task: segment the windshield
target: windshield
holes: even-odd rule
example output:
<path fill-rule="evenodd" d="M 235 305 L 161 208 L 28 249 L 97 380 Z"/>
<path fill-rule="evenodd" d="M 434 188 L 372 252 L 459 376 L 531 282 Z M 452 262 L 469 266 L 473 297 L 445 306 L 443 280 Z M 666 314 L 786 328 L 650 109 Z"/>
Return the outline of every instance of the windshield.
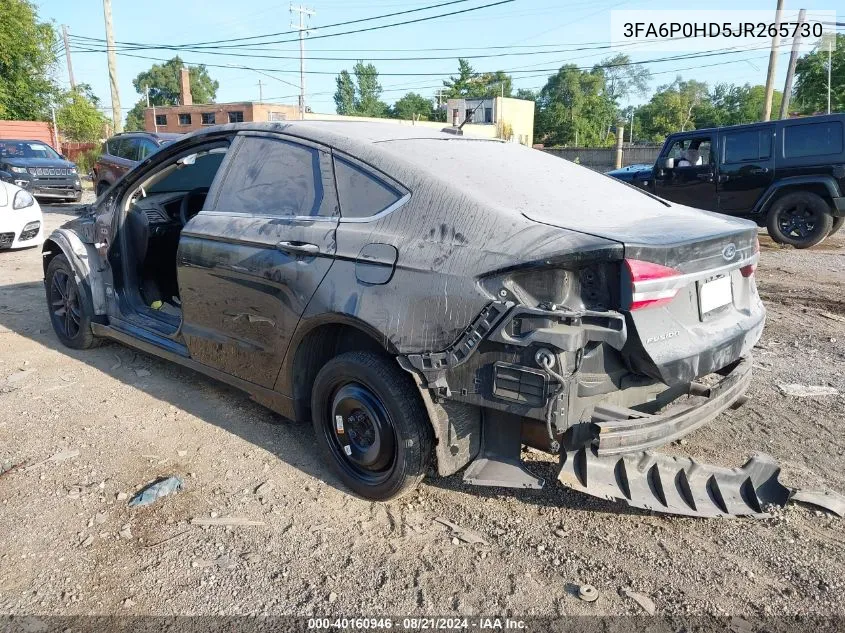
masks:
<path fill-rule="evenodd" d="M 0 157 L 9 158 L 32 158 L 55 159 L 60 159 L 59 154 L 49 146 L 45 144 L 37 142 L 17 141 L 0 141 Z"/>

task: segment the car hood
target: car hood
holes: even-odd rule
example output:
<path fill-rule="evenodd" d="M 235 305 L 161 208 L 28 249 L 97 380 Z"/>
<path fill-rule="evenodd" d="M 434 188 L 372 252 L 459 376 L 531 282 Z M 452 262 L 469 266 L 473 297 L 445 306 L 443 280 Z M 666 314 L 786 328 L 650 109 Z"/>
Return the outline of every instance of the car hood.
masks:
<path fill-rule="evenodd" d="M 71 168 L 76 166 L 73 162 L 61 159 L 33 158 L 13 158 L 9 157 L 2 160 L 6 164 L 19 167 L 62 168 Z"/>

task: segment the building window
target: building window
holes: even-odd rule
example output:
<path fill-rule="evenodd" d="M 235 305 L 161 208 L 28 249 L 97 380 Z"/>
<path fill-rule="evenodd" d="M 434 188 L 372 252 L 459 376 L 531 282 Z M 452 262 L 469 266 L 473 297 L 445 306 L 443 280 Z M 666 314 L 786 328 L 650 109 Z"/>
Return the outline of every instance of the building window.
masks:
<path fill-rule="evenodd" d="M 202 125 L 211 125 L 215 124 L 215 112 L 205 112 L 201 114 Z"/>
<path fill-rule="evenodd" d="M 155 124 L 159 126 L 166 126 L 167 124 L 167 115 L 163 114 L 156 114 L 155 117 Z"/>
<path fill-rule="evenodd" d="M 191 125 L 192 120 L 191 119 L 191 114 L 189 113 L 181 113 L 177 116 L 179 117 L 179 125 Z"/>
<path fill-rule="evenodd" d="M 283 121 L 287 118 L 285 113 L 272 111 L 268 115 L 268 121 Z"/>
<path fill-rule="evenodd" d="M 244 121 L 243 111 L 230 111 L 228 114 L 228 118 L 230 123 L 238 123 Z"/>

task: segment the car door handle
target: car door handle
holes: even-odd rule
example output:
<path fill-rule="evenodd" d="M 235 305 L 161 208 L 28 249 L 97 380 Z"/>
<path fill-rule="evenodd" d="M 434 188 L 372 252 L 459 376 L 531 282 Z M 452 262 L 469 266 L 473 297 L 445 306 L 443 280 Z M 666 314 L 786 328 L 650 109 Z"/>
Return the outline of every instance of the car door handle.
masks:
<path fill-rule="evenodd" d="M 696 175 L 698 179 L 709 182 L 713 182 L 714 180 L 714 175 L 711 173 L 701 173 Z"/>
<path fill-rule="evenodd" d="M 750 170 L 750 173 L 756 175 L 765 174 L 769 172 L 769 168 L 755 168 Z"/>
<path fill-rule="evenodd" d="M 719 183 L 723 183 L 728 181 L 730 177 L 726 174 L 723 174 L 719 175 L 718 180 Z"/>
<path fill-rule="evenodd" d="M 309 243 L 294 241 L 282 241 L 276 244 L 277 249 L 284 252 L 308 254 L 313 255 L 320 253 L 320 249 L 318 245 Z"/>

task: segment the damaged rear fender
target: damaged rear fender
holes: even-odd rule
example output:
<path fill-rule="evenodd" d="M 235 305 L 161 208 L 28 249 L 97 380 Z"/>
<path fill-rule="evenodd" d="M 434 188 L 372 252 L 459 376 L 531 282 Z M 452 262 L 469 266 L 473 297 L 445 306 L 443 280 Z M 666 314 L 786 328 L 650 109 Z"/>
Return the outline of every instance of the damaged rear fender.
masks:
<path fill-rule="evenodd" d="M 55 230 L 44 243 L 42 248 L 43 268 L 45 275 L 50 262 L 56 255 L 63 254 L 69 261 L 75 274 L 75 280 L 92 310 L 92 315 L 107 315 L 107 306 L 105 284 L 101 272 L 96 269 L 96 264 L 99 260 L 99 255 L 93 245 L 84 243 L 76 233 L 68 229 L 60 228 Z"/>

